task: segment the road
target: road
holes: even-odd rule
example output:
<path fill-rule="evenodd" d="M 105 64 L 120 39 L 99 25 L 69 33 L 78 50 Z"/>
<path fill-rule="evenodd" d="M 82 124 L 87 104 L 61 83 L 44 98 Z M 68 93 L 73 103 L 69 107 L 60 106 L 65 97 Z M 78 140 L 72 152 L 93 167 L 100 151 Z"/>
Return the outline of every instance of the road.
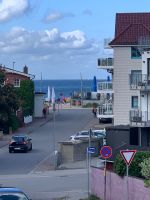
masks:
<path fill-rule="evenodd" d="M 50 171 L 46 172 L 40 170 L 37 173 L 37 166 L 39 167 L 41 162 L 49 155 L 54 151 L 54 135 L 55 137 L 55 149 L 57 149 L 57 142 L 68 140 L 69 136 L 75 133 L 80 130 L 83 130 L 91 128 L 94 122 L 94 120 L 90 109 L 72 109 L 68 110 L 61 110 L 56 113 L 55 123 L 51 120 L 39 128 L 33 131 L 30 135 L 32 139 L 33 145 L 33 151 L 26 153 L 8 153 L 8 147 L 6 146 L 0 149 L 0 158 L 1 162 L 0 167 L 0 173 L 1 177 L 0 180 L 0 184 L 10 186 L 15 186 L 20 187 L 30 195 L 34 199 L 51 199 L 49 198 L 56 195 L 60 196 L 72 193 L 74 196 L 79 193 L 84 194 L 87 190 L 87 178 L 86 169 L 77 171 L 75 170 L 70 172 L 63 170 Z M 41 193 L 42 197 L 38 198 Z"/>

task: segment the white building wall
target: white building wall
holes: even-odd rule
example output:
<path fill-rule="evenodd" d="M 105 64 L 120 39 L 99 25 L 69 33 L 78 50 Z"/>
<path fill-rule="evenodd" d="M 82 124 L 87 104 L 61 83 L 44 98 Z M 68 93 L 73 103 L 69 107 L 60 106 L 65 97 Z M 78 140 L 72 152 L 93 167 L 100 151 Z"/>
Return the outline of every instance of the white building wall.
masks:
<path fill-rule="evenodd" d="M 131 74 L 131 70 L 141 70 L 141 67 L 142 63 L 141 59 L 131 59 L 131 48 L 129 47 L 115 47 L 114 50 L 114 71 L 113 78 L 114 98 L 114 125 L 126 125 L 130 123 L 129 119 L 129 112 L 131 109 L 131 96 L 138 96 L 139 98 L 139 107 L 140 105 L 140 92 L 137 90 L 130 90 L 130 83 L 129 74 Z"/>
<path fill-rule="evenodd" d="M 42 117 L 43 115 L 42 111 L 44 106 L 44 95 L 42 94 L 35 94 L 34 101 L 34 117 Z"/>

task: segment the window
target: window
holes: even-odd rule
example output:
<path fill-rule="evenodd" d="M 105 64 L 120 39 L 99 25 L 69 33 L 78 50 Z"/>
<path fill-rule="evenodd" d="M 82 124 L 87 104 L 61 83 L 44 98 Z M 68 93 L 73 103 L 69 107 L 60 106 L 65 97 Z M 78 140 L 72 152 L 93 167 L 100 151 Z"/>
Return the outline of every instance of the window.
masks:
<path fill-rule="evenodd" d="M 134 85 L 138 85 L 140 81 L 141 83 L 142 79 L 142 71 L 140 70 L 131 70 L 131 78 L 130 82 L 132 82 L 130 84 Z"/>
<path fill-rule="evenodd" d="M 20 79 L 15 79 L 14 83 L 14 87 L 20 87 Z"/>
<path fill-rule="evenodd" d="M 138 96 L 132 96 L 132 98 L 131 103 L 132 103 L 131 107 L 134 108 L 138 108 Z"/>
<path fill-rule="evenodd" d="M 138 48 L 136 47 L 131 47 L 131 57 L 132 59 L 141 58 L 141 54 Z"/>

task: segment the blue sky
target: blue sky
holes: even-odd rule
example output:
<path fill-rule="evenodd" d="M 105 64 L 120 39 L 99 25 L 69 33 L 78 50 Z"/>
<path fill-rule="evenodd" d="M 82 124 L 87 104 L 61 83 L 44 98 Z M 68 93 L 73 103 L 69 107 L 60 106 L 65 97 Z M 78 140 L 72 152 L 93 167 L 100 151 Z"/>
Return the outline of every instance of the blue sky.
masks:
<path fill-rule="evenodd" d="M 103 49 L 103 42 L 104 38 L 114 38 L 115 22 L 115 17 L 116 13 L 127 12 L 149 12 L 150 6 L 149 1 L 131 0 L 62 0 L 0 0 L 0 64 L 13 68 L 13 62 L 15 62 L 14 66 L 16 70 L 22 71 L 24 65 L 29 66 L 29 73 L 34 74 L 36 79 L 40 79 L 42 73 L 43 79 L 80 79 L 80 75 L 82 74 L 83 79 L 92 79 L 95 74 L 98 79 L 107 77 L 106 71 L 97 69 L 97 58 L 102 57 L 108 57 L 112 56 L 112 51 Z"/>

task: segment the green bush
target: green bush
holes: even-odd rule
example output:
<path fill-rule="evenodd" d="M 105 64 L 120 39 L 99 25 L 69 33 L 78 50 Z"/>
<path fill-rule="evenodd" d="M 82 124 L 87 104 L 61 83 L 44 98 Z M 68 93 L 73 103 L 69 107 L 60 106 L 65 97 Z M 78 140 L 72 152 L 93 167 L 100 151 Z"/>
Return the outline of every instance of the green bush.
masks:
<path fill-rule="evenodd" d="M 134 158 L 131 163 L 129 167 L 129 175 L 131 176 L 140 177 L 138 178 L 143 178 L 143 176 L 141 172 L 141 168 L 140 163 L 146 158 L 150 158 L 150 152 L 137 152 L 134 157 Z M 124 176 L 126 173 L 126 165 L 123 159 L 120 154 L 118 154 L 115 160 L 114 165 L 114 172 L 121 176 Z"/>
<path fill-rule="evenodd" d="M 141 171 L 142 174 L 145 179 L 149 180 L 150 178 L 150 157 L 145 159 L 144 158 L 143 162 L 140 163 Z"/>
<path fill-rule="evenodd" d="M 9 121 L 9 127 L 13 128 L 12 129 L 12 131 L 14 131 L 18 129 L 19 127 L 19 123 L 18 119 L 15 114 L 16 113 L 11 113 Z"/>

